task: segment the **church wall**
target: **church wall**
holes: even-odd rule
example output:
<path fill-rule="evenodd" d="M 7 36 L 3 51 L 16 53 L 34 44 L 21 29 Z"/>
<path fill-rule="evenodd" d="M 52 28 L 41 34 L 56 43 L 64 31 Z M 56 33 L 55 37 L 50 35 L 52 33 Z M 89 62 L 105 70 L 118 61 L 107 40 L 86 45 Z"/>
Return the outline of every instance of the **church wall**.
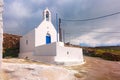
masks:
<path fill-rule="evenodd" d="M 82 64 L 83 60 L 83 55 L 82 48 L 66 47 L 64 46 L 57 46 L 57 55 L 55 59 L 55 61 L 60 62 L 81 62 Z"/>
<path fill-rule="evenodd" d="M 36 48 L 35 51 L 30 52 L 26 52 L 19 55 L 20 58 L 26 58 L 36 61 L 38 61 L 52 63 L 58 63 L 73 62 L 78 62 L 79 64 L 84 62 L 82 50 L 82 48 L 67 47 L 64 46 L 62 42 L 56 42 L 51 44 L 45 45 L 43 45 Z"/>
<path fill-rule="evenodd" d="M 33 52 L 22 52 L 24 53 L 20 53 L 19 56 L 20 58 L 29 59 L 33 59 Z"/>
<path fill-rule="evenodd" d="M 54 62 L 55 56 L 32 56 L 34 57 L 30 59 L 32 60 L 40 62 L 51 63 L 56 63 Z"/>
<path fill-rule="evenodd" d="M 32 52 L 27 52 L 20 54 L 19 57 L 25 59 L 29 59 L 34 61 L 43 62 L 50 63 L 54 63 L 55 56 L 45 56 L 33 55 L 36 53 Z"/>
<path fill-rule="evenodd" d="M 20 53 L 33 51 L 35 47 L 35 30 L 30 31 L 28 34 L 27 34 L 23 36 L 20 40 Z"/>
<path fill-rule="evenodd" d="M 50 21 L 46 21 L 44 20 L 35 30 L 35 45 L 36 47 L 42 45 L 46 44 L 46 36 L 48 32 L 51 36 L 51 43 L 58 41 L 57 40 L 57 33 L 54 27 Z"/>
<path fill-rule="evenodd" d="M 52 43 L 50 44 L 39 46 L 35 48 L 35 52 L 34 55 L 37 56 L 56 56 L 56 43 Z"/>

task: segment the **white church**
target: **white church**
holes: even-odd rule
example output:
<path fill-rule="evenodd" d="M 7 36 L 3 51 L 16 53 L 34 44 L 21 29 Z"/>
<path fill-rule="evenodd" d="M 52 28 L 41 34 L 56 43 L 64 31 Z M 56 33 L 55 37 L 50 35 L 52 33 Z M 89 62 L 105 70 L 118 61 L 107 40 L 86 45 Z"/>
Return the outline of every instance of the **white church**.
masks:
<path fill-rule="evenodd" d="M 29 32 L 20 39 L 20 49 L 19 58 L 24 58 L 31 59 L 31 60 L 44 62 L 51 63 L 63 63 L 63 64 L 68 62 L 68 63 L 72 62 L 73 64 L 73 62 L 82 63 L 84 62 L 82 48 L 68 47 L 64 46 L 64 43 L 59 41 L 58 40 L 58 36 L 57 31 L 51 21 L 51 13 L 47 7 L 43 12 L 43 20 L 38 27 Z"/>

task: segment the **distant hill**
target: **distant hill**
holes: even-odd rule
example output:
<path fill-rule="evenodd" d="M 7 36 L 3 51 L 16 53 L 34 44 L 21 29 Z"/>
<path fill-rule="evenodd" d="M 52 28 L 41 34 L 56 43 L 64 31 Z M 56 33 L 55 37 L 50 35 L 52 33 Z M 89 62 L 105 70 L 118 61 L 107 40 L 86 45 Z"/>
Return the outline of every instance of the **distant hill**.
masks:
<path fill-rule="evenodd" d="M 104 49 L 106 48 L 109 49 L 107 48 L 112 49 L 116 49 L 120 50 L 120 46 L 100 46 L 99 47 L 95 47 L 95 48 Z"/>
<path fill-rule="evenodd" d="M 83 53 L 86 55 L 96 57 L 100 57 L 104 59 L 115 61 L 120 61 L 120 46 L 107 46 L 93 47 L 82 47 L 74 45 L 67 43 L 64 45 L 67 46 L 72 47 L 83 48 Z M 3 57 L 18 57 L 19 49 L 20 37 L 22 36 L 16 35 L 11 34 L 5 33 L 3 35 L 3 54 L 4 52 Z"/>
<path fill-rule="evenodd" d="M 17 57 L 19 52 L 19 47 L 20 37 L 22 36 L 16 35 L 5 33 L 3 35 L 3 57 Z"/>
<path fill-rule="evenodd" d="M 96 57 L 100 57 L 104 59 L 115 61 L 120 61 L 120 46 L 102 46 L 98 47 L 86 47 L 82 48 L 84 49 L 84 54 L 90 56 Z"/>
<path fill-rule="evenodd" d="M 64 45 L 67 46 L 72 47 L 83 48 L 83 54 L 89 56 L 95 57 L 99 57 L 107 60 L 116 61 L 120 61 L 120 46 L 106 46 L 92 47 L 83 47 L 75 45 L 74 45 L 67 43 Z"/>

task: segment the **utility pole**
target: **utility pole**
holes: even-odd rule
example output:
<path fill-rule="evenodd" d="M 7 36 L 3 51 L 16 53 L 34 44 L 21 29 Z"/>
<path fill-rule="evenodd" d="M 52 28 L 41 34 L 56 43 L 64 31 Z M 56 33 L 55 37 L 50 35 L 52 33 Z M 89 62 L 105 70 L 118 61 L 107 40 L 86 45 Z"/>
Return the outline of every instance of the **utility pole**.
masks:
<path fill-rule="evenodd" d="M 63 36 L 62 34 L 63 38 L 63 42 L 65 43 L 65 30 L 63 30 Z"/>
<path fill-rule="evenodd" d="M 59 41 L 62 42 L 62 34 L 61 23 L 61 19 L 59 17 L 59 27 L 58 25 L 59 29 Z"/>
<path fill-rule="evenodd" d="M 59 42 L 59 34 L 58 23 L 58 16 L 56 12 L 56 24 L 57 36 L 57 42 Z"/>

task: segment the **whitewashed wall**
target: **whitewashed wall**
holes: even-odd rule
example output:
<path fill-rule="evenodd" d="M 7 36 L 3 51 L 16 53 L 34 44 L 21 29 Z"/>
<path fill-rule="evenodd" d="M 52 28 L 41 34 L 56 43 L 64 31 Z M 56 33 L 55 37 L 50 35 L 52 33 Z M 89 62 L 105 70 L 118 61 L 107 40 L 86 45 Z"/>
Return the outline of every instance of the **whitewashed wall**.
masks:
<path fill-rule="evenodd" d="M 46 44 L 46 35 L 48 32 L 51 36 L 51 42 L 56 42 L 57 40 L 57 33 L 55 28 L 51 22 L 52 21 L 48 21 L 44 20 L 43 21 L 35 30 L 35 46 L 38 46 Z"/>
<path fill-rule="evenodd" d="M 56 63 L 54 62 L 55 56 L 42 56 L 34 55 L 34 52 L 26 52 L 19 55 L 20 58 L 24 58 L 25 60 L 25 58 L 35 61 L 41 62 L 52 63 Z"/>
<path fill-rule="evenodd" d="M 35 48 L 35 51 L 34 56 L 56 56 L 56 44 L 54 43 L 51 44 L 53 45 L 50 44 L 39 46 Z"/>
<path fill-rule="evenodd" d="M 59 42 L 56 42 L 51 44 L 45 45 L 43 45 L 36 48 L 35 51 L 31 52 L 28 52 L 20 54 L 21 59 L 22 58 L 26 58 L 27 56 L 27 58 L 32 60 L 45 62 L 52 63 L 64 63 L 71 62 L 69 63 L 73 62 L 82 63 L 84 62 L 82 48 L 67 47 L 64 46 L 63 43 Z"/>
<path fill-rule="evenodd" d="M 47 9 L 45 9 L 44 11 L 43 18 L 44 16 L 43 20 L 39 26 L 25 35 L 20 39 L 20 54 L 26 52 L 33 52 L 34 51 L 36 47 L 43 45 L 47 44 L 46 43 L 46 37 L 47 33 L 49 33 L 51 37 L 51 43 L 54 42 L 58 41 L 57 40 L 57 34 L 56 30 L 51 21 L 51 14 L 49 10 Z M 49 11 L 49 20 L 46 19 L 46 11 Z M 26 42 L 27 39 L 28 45 Z"/>
<path fill-rule="evenodd" d="M 51 22 L 45 21 L 43 21 L 39 26 L 25 35 L 20 39 L 20 53 L 25 52 L 29 52 L 34 50 L 35 48 L 36 47 L 41 45 L 45 45 L 46 43 L 46 35 L 48 32 L 51 36 L 51 42 L 56 42 L 57 40 L 57 34 L 55 29 Z M 26 40 L 28 40 L 28 44 L 26 44 Z"/>
<path fill-rule="evenodd" d="M 35 29 L 31 31 L 27 34 L 23 36 L 20 40 L 20 53 L 29 52 L 33 51 L 35 47 Z M 28 42 L 26 44 L 26 39 Z"/>
<path fill-rule="evenodd" d="M 3 39 L 3 22 L 2 18 L 3 6 L 3 0 L 0 0 L 0 68 L 1 70 L 2 57 L 2 51 L 3 47 L 2 49 L 3 45 L 2 47 Z"/>
<path fill-rule="evenodd" d="M 76 62 L 83 63 L 84 59 L 83 58 L 83 53 L 82 48 L 69 47 L 59 46 L 57 46 L 57 51 L 56 49 L 57 53 L 56 51 L 57 54 L 55 60 L 55 61 L 60 62 Z M 56 44 L 58 45 L 58 43 Z"/>

